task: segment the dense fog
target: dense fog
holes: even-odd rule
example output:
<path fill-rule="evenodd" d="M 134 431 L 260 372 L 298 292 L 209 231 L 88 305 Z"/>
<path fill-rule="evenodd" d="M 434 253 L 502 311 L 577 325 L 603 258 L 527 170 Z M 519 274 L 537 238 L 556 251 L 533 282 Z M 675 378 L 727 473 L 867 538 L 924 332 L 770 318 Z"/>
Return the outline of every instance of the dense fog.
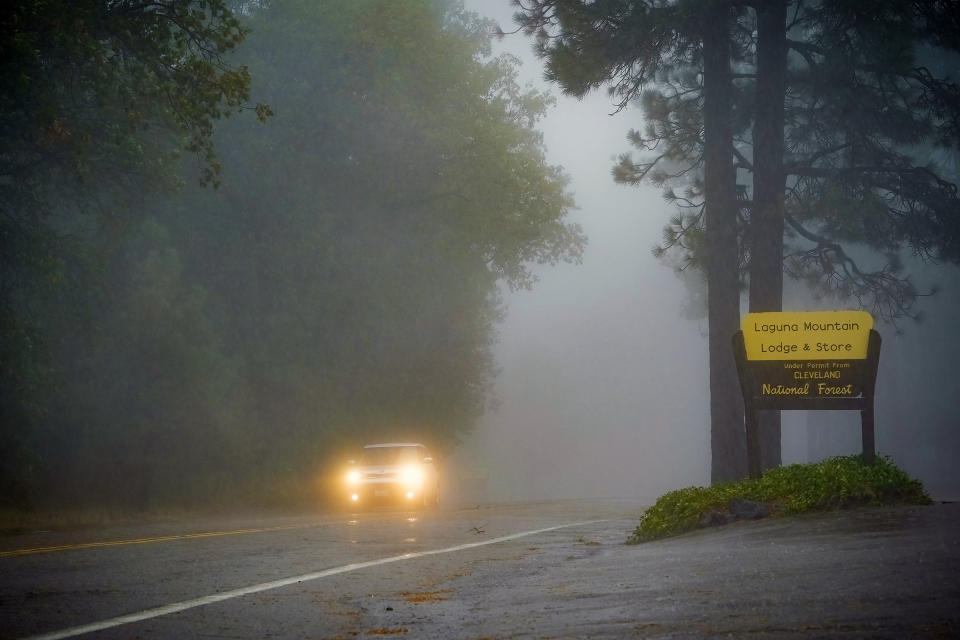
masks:
<path fill-rule="evenodd" d="M 669 107 L 670 93 L 626 98 L 605 78 L 578 100 L 561 80 L 582 80 L 571 51 L 554 51 L 517 27 L 511 0 L 266 0 L 259 2 L 212 0 L 193 13 L 187 0 L 162 5 L 86 1 L 63 9 L 22 0 L 4 9 L 0 153 L 0 493 L 3 513 L 79 509 L 147 512 L 184 508 L 326 508 L 341 499 L 344 465 L 367 442 L 423 442 L 441 462 L 444 500 L 455 506 L 507 500 L 624 497 L 652 500 L 668 490 L 711 483 L 710 340 L 730 338 L 730 327 L 710 333 L 706 297 L 703 156 L 700 98 Z M 925 483 L 934 499 L 960 499 L 955 460 L 960 453 L 960 279 L 957 223 L 957 134 L 956 37 L 930 26 L 917 55 L 952 80 L 941 87 L 920 71 L 908 78 L 943 90 L 907 106 L 936 112 L 901 135 L 882 108 L 848 120 L 840 97 L 813 133 L 792 122 L 789 141 L 808 162 L 810 175 L 789 183 L 799 203 L 783 236 L 794 250 L 821 232 L 843 240 L 842 265 L 877 269 L 887 298 L 814 273 L 835 246 L 820 237 L 819 251 L 797 251 L 782 289 L 785 311 L 872 307 L 883 342 L 877 385 L 876 449 Z M 859 415 L 849 412 L 784 412 L 782 462 L 808 462 L 860 452 Z M 745 155 L 752 106 L 744 89 L 737 104 L 738 147 L 727 189 L 736 195 L 730 281 L 745 283 L 753 169 Z M 652 77 L 699 96 L 702 39 L 676 24 L 678 49 Z M 855 164 L 857 152 L 837 161 L 831 141 L 849 136 L 897 169 L 877 182 L 826 182 Z M 657 148 L 632 130 L 658 131 L 668 122 L 692 140 L 647 179 L 639 148 Z M 732 36 L 739 80 L 752 79 L 753 32 Z M 796 13 L 824 28 L 809 32 L 817 47 L 837 36 L 811 6 Z M 856 8 L 822 5 L 858 25 Z M 931 162 L 900 171 L 915 154 Z M 893 68 L 904 56 L 881 50 Z M 750 310 L 745 286 L 739 313 Z M 877 31 L 857 31 L 869 44 Z"/>

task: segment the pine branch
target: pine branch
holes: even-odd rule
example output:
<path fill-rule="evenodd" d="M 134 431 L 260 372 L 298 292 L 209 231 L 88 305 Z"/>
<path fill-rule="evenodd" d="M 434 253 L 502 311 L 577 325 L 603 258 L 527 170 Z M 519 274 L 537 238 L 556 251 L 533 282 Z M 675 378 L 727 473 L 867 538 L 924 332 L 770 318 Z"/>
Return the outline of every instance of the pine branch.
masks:
<path fill-rule="evenodd" d="M 896 326 L 896 320 L 903 317 L 917 319 L 917 314 L 913 312 L 913 304 L 919 295 L 909 278 L 902 278 L 896 275 L 897 266 L 889 261 L 880 270 L 865 272 L 840 244 L 807 229 L 787 212 L 784 219 L 800 236 L 816 244 L 813 248 L 789 254 L 784 256 L 785 271 L 789 276 L 806 281 L 823 292 L 842 298 L 854 298 L 861 307 L 869 306 L 874 313 L 884 320 Z"/>

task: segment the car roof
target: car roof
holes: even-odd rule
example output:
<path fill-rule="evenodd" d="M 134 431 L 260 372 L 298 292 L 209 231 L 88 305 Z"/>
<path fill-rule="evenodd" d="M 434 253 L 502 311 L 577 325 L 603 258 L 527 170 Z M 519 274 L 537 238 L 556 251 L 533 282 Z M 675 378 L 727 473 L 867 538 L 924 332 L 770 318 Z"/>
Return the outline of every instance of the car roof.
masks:
<path fill-rule="evenodd" d="M 364 449 L 375 448 L 400 447 L 420 447 L 426 449 L 425 445 L 418 443 L 379 443 L 377 444 L 364 445 Z"/>

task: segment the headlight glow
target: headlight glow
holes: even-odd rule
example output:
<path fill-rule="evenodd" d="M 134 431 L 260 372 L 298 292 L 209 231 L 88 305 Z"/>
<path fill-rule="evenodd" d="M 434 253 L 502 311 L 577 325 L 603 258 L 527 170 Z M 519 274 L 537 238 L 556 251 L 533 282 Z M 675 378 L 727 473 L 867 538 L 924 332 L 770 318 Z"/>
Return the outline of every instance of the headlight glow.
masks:
<path fill-rule="evenodd" d="M 423 480 L 423 470 L 418 466 L 409 466 L 401 469 L 400 472 L 399 477 L 402 483 L 408 486 L 418 486 L 422 484 Z"/>
<path fill-rule="evenodd" d="M 352 470 L 347 473 L 346 478 L 347 482 L 351 484 L 355 484 L 359 482 L 360 478 L 360 471 Z"/>

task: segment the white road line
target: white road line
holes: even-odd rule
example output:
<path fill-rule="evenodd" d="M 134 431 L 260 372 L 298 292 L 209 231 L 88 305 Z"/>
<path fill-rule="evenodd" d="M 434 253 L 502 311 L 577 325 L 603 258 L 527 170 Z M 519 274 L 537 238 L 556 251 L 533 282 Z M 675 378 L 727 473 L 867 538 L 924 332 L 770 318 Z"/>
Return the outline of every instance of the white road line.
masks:
<path fill-rule="evenodd" d="M 592 524 L 603 520 L 594 520 L 565 524 L 507 535 L 496 538 L 439 549 L 411 553 L 363 562 L 349 564 L 319 571 L 262 583 L 141 611 L 96 622 L 29 637 L 23 640 L 58 640 L 167 615 L 202 606 L 269 590 L 380 565 L 427 556 L 456 552 L 517 539 L 555 530 L 581 525 Z"/>

